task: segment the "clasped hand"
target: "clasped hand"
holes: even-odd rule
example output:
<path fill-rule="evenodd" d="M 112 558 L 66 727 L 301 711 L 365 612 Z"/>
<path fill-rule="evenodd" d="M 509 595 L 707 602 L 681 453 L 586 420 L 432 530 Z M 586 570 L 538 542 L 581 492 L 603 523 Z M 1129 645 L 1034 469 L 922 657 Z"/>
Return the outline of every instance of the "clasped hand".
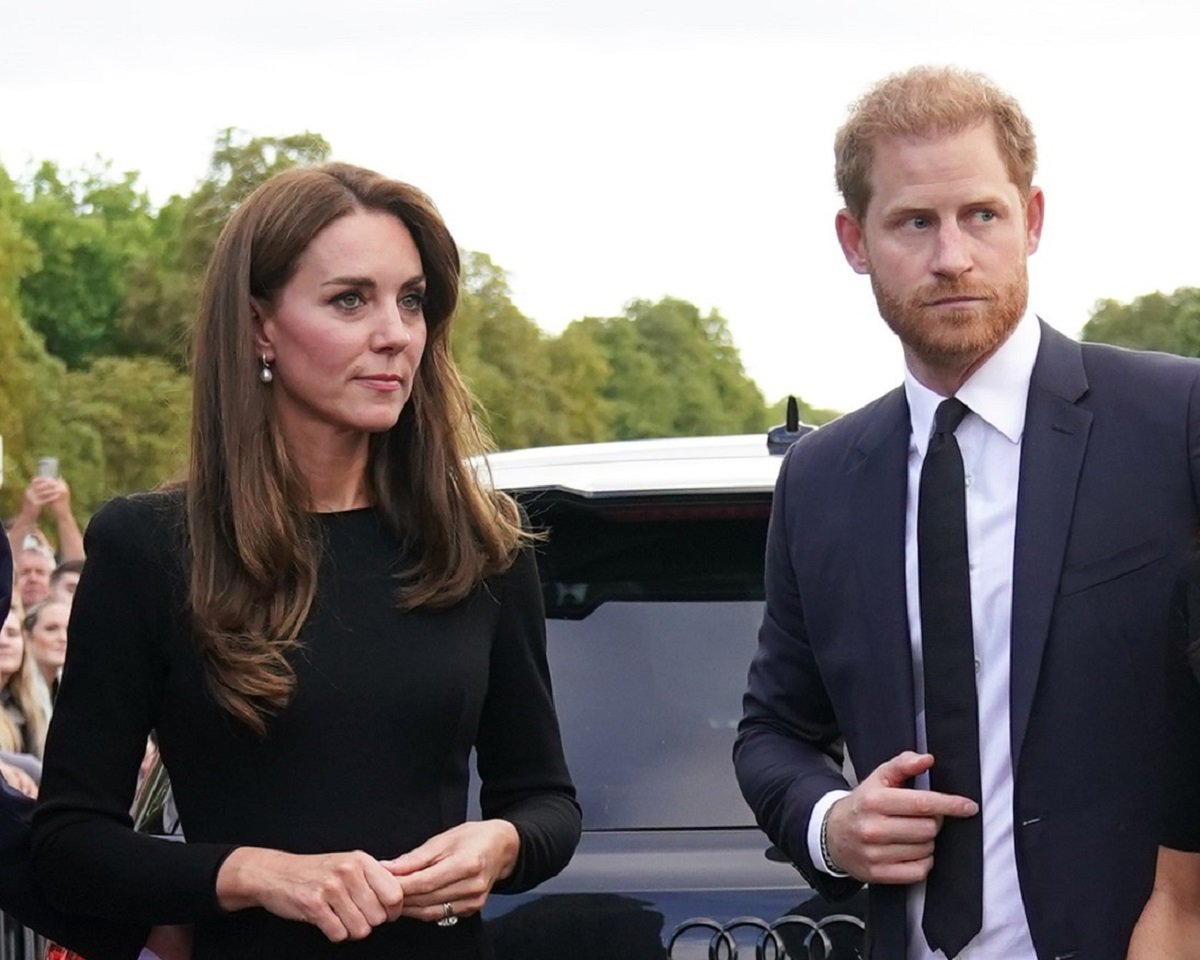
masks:
<path fill-rule="evenodd" d="M 907 787 L 908 781 L 933 767 L 934 759 L 931 755 L 904 752 L 880 765 L 847 796 L 836 801 L 830 809 L 826 826 L 826 837 L 829 854 L 839 868 L 856 879 L 867 883 L 910 884 L 924 881 L 933 865 L 934 841 L 946 816 L 968 818 L 978 814 L 979 806 L 969 798 Z"/>
<path fill-rule="evenodd" d="M 263 848 L 244 847 L 234 850 L 224 861 L 217 878 L 218 902 L 228 911 L 260 906 L 279 917 L 315 924 L 331 942 L 363 939 L 376 927 L 404 916 L 426 921 L 441 920 L 448 902 L 457 917 L 469 915 L 481 909 L 496 881 L 512 873 L 520 843 L 515 827 L 504 819 L 464 823 L 433 837 L 417 848 L 392 860 L 380 861 L 362 851 L 309 855 L 292 854 Z"/>
<path fill-rule="evenodd" d="M 385 862 L 384 866 L 403 882 L 405 898 L 402 912 L 404 916 L 425 921 L 437 921 L 444 917 L 443 904 L 450 904 L 458 917 L 477 913 L 483 906 L 495 882 L 510 875 L 515 865 L 519 848 L 519 838 L 515 827 L 508 821 L 495 819 L 463 823 L 431 838 L 425 843 L 401 857 Z"/>
<path fill-rule="evenodd" d="M 242 847 L 232 851 L 217 874 L 218 901 L 224 909 L 232 911 L 253 907 L 261 907 L 282 918 L 312 923 L 332 942 L 364 939 L 374 927 L 398 917 L 405 897 L 402 883 L 376 859 L 362 851 L 309 855 L 300 855 L 262 848 Z"/>

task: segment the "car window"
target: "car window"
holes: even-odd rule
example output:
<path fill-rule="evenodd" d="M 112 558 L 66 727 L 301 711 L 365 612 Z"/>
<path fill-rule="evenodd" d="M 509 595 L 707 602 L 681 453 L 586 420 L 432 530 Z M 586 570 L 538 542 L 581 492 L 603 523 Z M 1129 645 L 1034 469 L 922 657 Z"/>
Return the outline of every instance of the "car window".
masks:
<path fill-rule="evenodd" d="M 549 532 L 538 553 L 548 617 L 548 650 L 564 744 L 588 830 L 752 826 L 752 819 L 735 783 L 730 756 L 748 668 L 762 614 L 762 569 L 769 504 L 766 494 L 755 497 L 603 501 L 548 494 L 524 502 L 533 523 Z"/>

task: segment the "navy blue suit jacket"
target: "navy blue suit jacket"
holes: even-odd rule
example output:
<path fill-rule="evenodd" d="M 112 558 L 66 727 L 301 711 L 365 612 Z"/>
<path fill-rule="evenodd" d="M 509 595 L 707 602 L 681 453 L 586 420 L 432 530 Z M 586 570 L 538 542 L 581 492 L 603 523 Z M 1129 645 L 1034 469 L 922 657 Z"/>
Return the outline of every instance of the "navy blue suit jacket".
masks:
<path fill-rule="evenodd" d="M 31 820 L 34 802 L 10 787 L 0 777 L 0 909 L 19 920 L 23 924 L 93 960 L 126 960 L 137 957 L 148 931 L 63 914 L 49 905 L 35 881 L 32 868 L 31 839 Z M 13 564 L 7 533 L 0 529 L 0 624 L 10 609 L 13 581 Z"/>
<path fill-rule="evenodd" d="M 1180 742 L 1170 708 L 1183 670 L 1170 615 L 1172 594 L 1196 536 L 1200 495 L 1200 362 L 1074 342 L 1044 325 L 1027 405 L 1016 516 L 1011 659 L 1011 739 L 1016 857 L 1021 887 L 1037 956 L 1123 960 L 1130 933 L 1151 890 L 1158 844 L 1192 846 L 1195 838 L 1167 832 L 1165 767 L 1177 750 L 1190 756 L 1193 732 Z M 843 742 L 863 775 L 900 752 L 915 749 L 915 716 L 905 582 L 905 516 L 910 419 L 904 392 L 900 389 L 802 439 L 788 452 L 776 490 L 767 553 L 767 603 L 734 754 L 740 784 L 762 827 L 820 893 L 845 896 L 858 886 L 814 869 L 805 838 L 813 804 L 828 791 L 846 786 L 839 769 Z M 869 956 L 888 960 L 906 956 L 905 886 L 874 885 L 869 894 Z M 1198 769 L 1182 787 L 1194 792 Z"/>

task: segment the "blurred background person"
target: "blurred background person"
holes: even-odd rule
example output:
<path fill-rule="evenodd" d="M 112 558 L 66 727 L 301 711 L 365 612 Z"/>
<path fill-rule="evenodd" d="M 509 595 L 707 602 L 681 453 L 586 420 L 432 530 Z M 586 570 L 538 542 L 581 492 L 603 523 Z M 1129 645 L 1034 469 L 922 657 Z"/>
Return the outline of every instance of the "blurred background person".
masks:
<path fill-rule="evenodd" d="M 478 960 L 491 956 L 479 910 L 492 891 L 524 891 L 563 869 L 579 840 L 580 814 L 562 751 L 546 659 L 544 614 L 534 555 L 513 500 L 484 486 L 468 456 L 483 449 L 470 396 L 450 359 L 449 330 L 460 286 L 458 249 L 432 203 L 419 190 L 360 168 L 334 164 L 280 173 L 240 204 L 220 235 L 206 276 L 195 332 L 191 463 L 183 487 L 111 501 L 95 515 L 87 534 L 88 559 L 74 602 L 68 660 L 49 735 L 34 839 L 39 878 L 53 899 L 101 917 L 143 924 L 193 921 L 195 958 Z M 135 833 L 128 815 L 148 735 L 154 728 L 187 840 L 180 843 Z M 471 749 L 480 774 L 482 820 L 466 821 Z"/>
<path fill-rule="evenodd" d="M 50 567 L 44 572 L 47 592 L 49 575 L 55 567 L 55 553 L 42 530 L 48 520 L 54 524 L 58 561 L 81 560 L 85 557 L 82 533 L 71 509 L 70 488 L 63 477 L 39 475 L 32 478 L 26 488 L 18 514 L 12 519 L 8 533 L 17 568 L 18 583 L 21 579 L 22 555 L 28 546 L 34 545 L 27 539 L 32 535 L 45 547 L 49 549 Z M 25 601 L 27 607 L 45 597 Z"/>
<path fill-rule="evenodd" d="M 21 622 L 22 612 L 18 601 L 12 608 L 0 627 L 0 751 L 42 757 L 47 721 L 43 706 L 43 700 L 38 691 L 37 666 L 25 643 Z"/>
<path fill-rule="evenodd" d="M 49 598 L 61 602 L 70 603 L 73 598 L 84 564 L 83 560 L 79 559 L 65 561 L 59 564 L 50 576 L 49 583 Z"/>
<path fill-rule="evenodd" d="M 49 714 L 57 697 L 61 673 L 65 662 L 68 639 L 68 623 L 71 609 L 70 604 L 47 599 L 28 608 L 22 622 L 25 642 L 29 653 L 34 661 L 41 692 L 42 705 Z"/>
<path fill-rule="evenodd" d="M 26 610 L 47 599 L 50 591 L 50 579 L 55 566 L 55 559 L 53 550 L 40 531 L 35 530 L 25 534 L 14 547 L 17 595 Z"/>

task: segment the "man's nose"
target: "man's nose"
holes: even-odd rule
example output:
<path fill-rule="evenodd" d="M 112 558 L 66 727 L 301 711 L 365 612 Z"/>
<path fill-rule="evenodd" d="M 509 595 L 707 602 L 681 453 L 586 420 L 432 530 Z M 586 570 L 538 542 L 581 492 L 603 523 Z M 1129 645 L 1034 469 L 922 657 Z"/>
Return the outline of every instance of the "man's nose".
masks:
<path fill-rule="evenodd" d="M 939 228 L 934 256 L 933 271 L 939 275 L 949 278 L 956 278 L 971 269 L 972 261 L 969 246 L 969 238 L 965 236 L 958 223 L 951 221 L 942 223 Z"/>

